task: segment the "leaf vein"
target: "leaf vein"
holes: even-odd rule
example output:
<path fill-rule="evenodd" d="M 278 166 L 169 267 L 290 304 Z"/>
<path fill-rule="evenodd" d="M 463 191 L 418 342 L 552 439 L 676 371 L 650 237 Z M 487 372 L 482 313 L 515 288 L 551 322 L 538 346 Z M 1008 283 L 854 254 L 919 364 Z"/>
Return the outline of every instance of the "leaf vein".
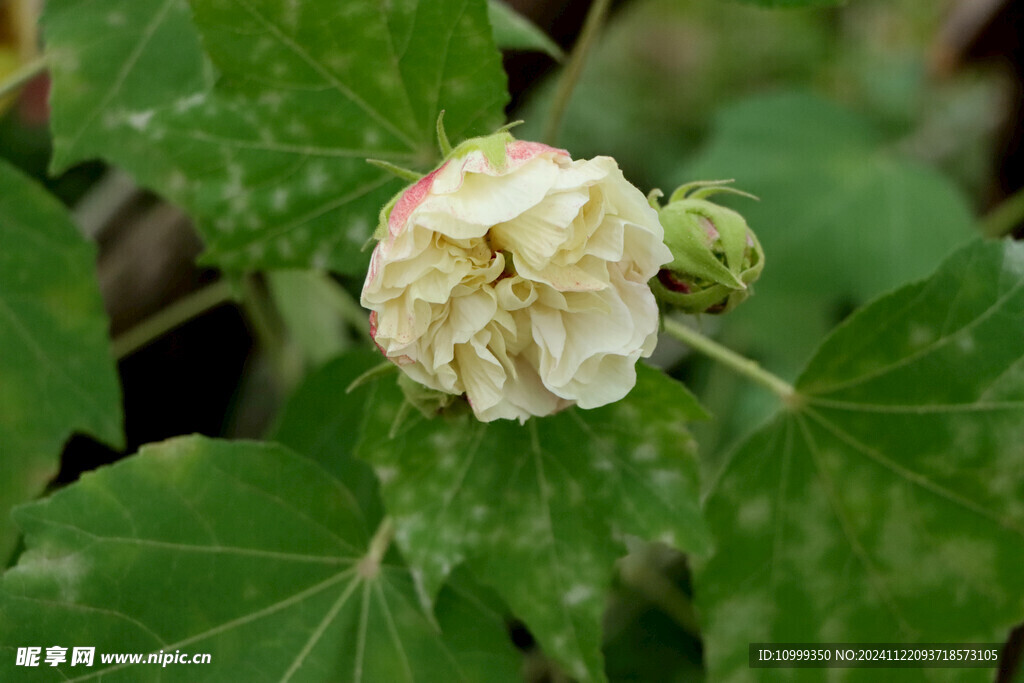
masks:
<path fill-rule="evenodd" d="M 415 158 L 412 153 L 374 149 L 353 149 L 297 144 L 267 140 L 245 140 L 216 135 L 198 129 L 178 129 L 178 134 L 197 141 L 218 144 L 240 149 L 323 157 L 364 159 L 370 157 L 388 160 L 409 161 Z"/>
<path fill-rule="evenodd" d="M 287 48 L 306 63 L 343 96 L 348 99 L 361 109 L 376 122 L 408 146 L 412 150 L 416 150 L 416 143 L 341 81 L 336 75 L 313 57 L 299 44 L 263 15 L 246 0 L 233 0 L 255 19 L 262 24 Z"/>
<path fill-rule="evenodd" d="M 401 662 L 405 671 L 406 677 L 410 682 L 415 681 L 415 677 L 412 666 L 396 627 L 390 606 L 385 596 L 380 581 L 373 581 L 374 593 L 381 605 L 382 609 L 382 613 L 385 619 L 389 636 L 394 643 Z"/>
<path fill-rule="evenodd" d="M 918 350 L 894 362 L 880 366 L 859 376 L 820 389 L 818 393 L 831 393 L 854 386 L 858 385 L 902 367 L 906 366 L 944 346 L 957 336 L 972 329 L 997 313 L 1007 302 L 1024 288 L 1024 278 L 1011 287 L 990 306 L 971 321 L 960 328 L 942 336 Z"/>
<path fill-rule="evenodd" d="M 111 86 L 85 119 L 81 126 L 77 129 L 68 146 L 71 150 L 75 148 L 86 130 L 90 127 L 101 111 L 107 107 L 116 95 L 135 66 L 144 51 L 174 4 L 178 0 L 166 0 L 159 10 L 155 13 L 152 19 L 144 28 L 139 41 L 125 60 Z"/>
<path fill-rule="evenodd" d="M 261 497 L 292 513 L 312 526 L 320 528 L 330 537 L 335 540 L 340 547 L 348 551 L 354 556 L 359 556 L 360 550 L 341 537 L 321 521 L 311 517 L 305 512 L 287 500 L 282 498 L 241 479 L 220 467 L 216 463 L 211 461 L 208 467 L 222 474 L 225 478 L 234 482 L 237 486 L 255 493 Z"/>
<path fill-rule="evenodd" d="M 903 466 L 853 437 L 822 415 L 811 409 L 806 409 L 806 414 L 841 441 L 866 457 L 884 467 L 908 482 L 993 522 L 1010 532 L 1024 537 L 1024 530 L 1015 526 L 995 513 L 968 499 L 963 497 L 920 474 Z"/>
<path fill-rule="evenodd" d="M 328 611 L 289 667 L 282 676 L 281 683 L 286 683 L 296 672 L 322 637 L 330 623 L 334 620 L 349 598 L 359 584 L 359 578 L 357 573 L 345 588 L 342 593 Z"/>
<path fill-rule="evenodd" d="M 908 634 L 913 634 L 915 631 L 906 620 L 899 606 L 890 594 L 879 570 L 874 566 L 869 555 L 857 538 L 853 526 L 841 504 L 834 482 L 821 459 L 817 445 L 802 416 L 797 414 L 797 420 L 827 497 L 841 529 L 854 554 L 863 566 L 871 583 L 875 588 L 880 598 L 900 624 L 901 628 Z"/>
<path fill-rule="evenodd" d="M 874 404 L 852 401 L 836 400 L 813 396 L 807 396 L 805 400 L 808 404 L 826 408 L 844 411 L 865 412 L 897 414 L 918 414 L 976 412 L 1014 410 L 1024 409 L 1024 401 L 1001 401 L 947 404 L 922 404 L 916 405 L 894 404 Z"/>

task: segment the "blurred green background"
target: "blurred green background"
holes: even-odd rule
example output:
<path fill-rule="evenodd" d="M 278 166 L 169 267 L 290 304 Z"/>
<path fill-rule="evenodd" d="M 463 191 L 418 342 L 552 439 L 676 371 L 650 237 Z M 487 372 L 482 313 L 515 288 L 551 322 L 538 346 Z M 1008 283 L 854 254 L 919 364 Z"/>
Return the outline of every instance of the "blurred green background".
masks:
<path fill-rule="evenodd" d="M 852 0 L 841 7 L 771 10 L 728 0 L 633 0 L 618 3 L 570 105 L 559 143 L 578 157 L 614 155 L 628 178 L 645 191 L 699 179 L 736 178 L 738 187 L 761 197 L 763 201 L 731 200 L 726 203 L 743 212 L 765 246 L 767 268 L 751 299 L 725 318 L 707 316 L 689 321 L 786 379 L 793 379 L 821 339 L 859 305 L 901 283 L 928 274 L 950 250 L 977 230 L 978 219 L 1013 186 L 1005 177 L 1021 89 L 1012 62 L 1017 45 L 971 47 L 986 37 L 985 26 L 957 19 L 965 3 L 930 0 Z M 122 363 L 130 446 L 190 431 L 247 435 L 274 413 L 261 364 L 248 359 L 252 345 L 236 315 L 205 317 L 214 330 L 190 327 Z M 607 670 L 614 681 L 690 681 L 702 677 L 700 640 L 685 558 L 658 546 L 638 545 L 621 566 L 605 620 Z M 193 233 L 125 230 L 118 226 L 149 219 L 155 199 L 144 194 L 105 218 L 117 226 L 99 226 L 100 277 L 115 326 L 124 330 L 207 277 L 193 265 L 198 248 Z M 714 476 L 727 449 L 755 429 L 774 406 L 772 396 L 664 339 L 653 360 L 687 382 L 715 417 L 695 427 L 708 477 Z M 62 199 L 81 210 L 107 170 L 99 163 L 76 167 L 60 178 L 45 178 L 49 140 L 38 87 L 0 118 L 0 154 L 46 182 Z M 555 81 L 511 76 L 523 85 L 510 119 L 526 119 L 518 137 L 539 138 Z M 210 386 L 201 410 L 168 416 L 169 407 L 180 408 L 173 377 L 210 377 L 194 351 L 202 348 L 207 366 L 229 374 Z M 156 252 L 176 254 L 171 276 L 117 278 L 127 260 L 134 267 L 158 267 L 144 255 Z M 554 16 L 573 3 L 512 3 L 535 18 Z M 535 680 L 559 680 L 540 657 L 527 674 Z M 182 246 L 174 250 L 140 246 L 138 240 L 169 239 Z M 117 455 L 101 454 L 76 458 L 82 470 Z M 530 652 L 529 635 L 518 634 L 519 645 Z M 80 441 L 71 448 L 97 449 Z"/>

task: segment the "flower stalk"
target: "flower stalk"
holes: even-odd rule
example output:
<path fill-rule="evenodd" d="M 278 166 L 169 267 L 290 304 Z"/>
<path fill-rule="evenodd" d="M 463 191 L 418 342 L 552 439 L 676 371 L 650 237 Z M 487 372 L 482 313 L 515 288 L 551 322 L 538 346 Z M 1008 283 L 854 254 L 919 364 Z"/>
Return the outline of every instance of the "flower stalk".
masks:
<path fill-rule="evenodd" d="M 664 328 L 667 333 L 699 352 L 721 363 L 741 375 L 765 387 L 777 395 L 786 405 L 793 406 L 799 402 L 800 395 L 793 386 L 779 377 L 765 370 L 756 362 L 737 353 L 689 327 L 671 318 L 664 318 Z"/>

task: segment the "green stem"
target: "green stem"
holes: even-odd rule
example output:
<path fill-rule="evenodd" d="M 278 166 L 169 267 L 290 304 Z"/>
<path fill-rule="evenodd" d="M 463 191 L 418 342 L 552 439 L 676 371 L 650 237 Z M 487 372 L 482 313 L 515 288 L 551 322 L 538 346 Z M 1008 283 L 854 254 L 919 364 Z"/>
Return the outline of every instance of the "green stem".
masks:
<path fill-rule="evenodd" d="M 630 555 L 622 560 L 620 575 L 624 583 L 644 596 L 689 633 L 695 635 L 700 635 L 700 626 L 696 611 L 689 597 L 666 576 L 648 564 L 649 559 L 644 556 L 637 557 Z"/>
<path fill-rule="evenodd" d="M 242 281 L 242 306 L 247 318 L 253 329 L 254 337 L 264 346 L 264 350 L 272 354 L 276 353 L 283 344 L 280 322 L 276 319 L 272 303 L 270 303 L 268 294 L 255 274 L 247 274 Z"/>
<path fill-rule="evenodd" d="M 45 71 L 48 66 L 48 60 L 43 56 L 29 62 L 25 63 L 0 84 L 0 99 L 9 94 L 14 93 L 34 78 Z"/>
<path fill-rule="evenodd" d="M 225 280 L 221 280 L 182 298 L 115 338 L 111 344 L 116 358 L 121 359 L 131 354 L 193 318 L 232 299 L 230 287 Z"/>
<path fill-rule="evenodd" d="M 790 406 L 800 397 L 794 387 L 784 380 L 760 367 L 756 362 L 739 354 L 698 332 L 670 318 L 664 318 L 665 331 L 697 351 L 719 362 L 751 380 L 769 389 Z"/>
<path fill-rule="evenodd" d="M 289 345 L 283 320 L 266 285 L 267 281 L 254 273 L 246 275 L 242 281 L 242 307 L 259 348 L 269 362 L 279 389 L 285 394 L 298 383 L 302 374 L 302 362 L 298 347 Z"/>
<path fill-rule="evenodd" d="M 582 73 L 589 51 L 606 18 L 611 0 L 593 0 L 588 12 L 584 25 L 557 87 L 545 125 L 542 141 L 553 145 L 557 140 L 561 125 L 574 89 Z"/>
<path fill-rule="evenodd" d="M 982 220 L 982 233 L 990 237 L 1001 237 L 1008 234 L 1024 221 L 1024 188 L 1021 188 L 1004 200 L 988 213 Z"/>

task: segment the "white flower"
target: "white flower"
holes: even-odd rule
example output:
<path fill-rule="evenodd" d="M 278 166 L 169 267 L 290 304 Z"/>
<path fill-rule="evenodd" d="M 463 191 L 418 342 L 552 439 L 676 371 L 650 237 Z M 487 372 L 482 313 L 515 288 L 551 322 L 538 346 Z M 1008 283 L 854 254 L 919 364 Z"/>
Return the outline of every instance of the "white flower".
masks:
<path fill-rule="evenodd" d="M 387 231 L 375 249 L 360 301 L 371 313 L 372 336 L 382 352 L 414 380 L 443 393 L 464 394 L 481 421 L 551 414 L 573 404 L 591 409 L 623 398 L 635 384 L 635 362 L 654 351 L 658 327 L 658 309 L 647 283 L 671 257 L 656 213 L 609 157 L 573 161 L 567 152 L 501 133 L 462 144 L 445 164 L 402 192 L 387 217 Z"/>

